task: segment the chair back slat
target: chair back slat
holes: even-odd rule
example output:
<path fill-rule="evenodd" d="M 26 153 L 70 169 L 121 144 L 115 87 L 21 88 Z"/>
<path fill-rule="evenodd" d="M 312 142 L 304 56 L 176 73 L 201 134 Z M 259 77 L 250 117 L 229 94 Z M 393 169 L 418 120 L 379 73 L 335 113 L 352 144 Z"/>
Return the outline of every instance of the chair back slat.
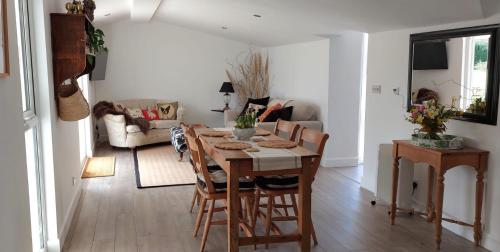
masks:
<path fill-rule="evenodd" d="M 319 168 L 322 157 L 323 156 L 324 148 L 329 137 L 328 133 L 324 133 L 317 130 L 310 129 L 304 128 L 301 132 L 299 138 L 299 145 L 303 147 L 307 144 L 312 145 L 312 151 L 316 152 L 320 156 L 313 159 L 313 165 L 312 163 L 313 173 L 313 177 L 315 176 Z"/>
<path fill-rule="evenodd" d="M 186 134 L 185 137 L 186 137 L 193 161 L 193 165 L 196 172 L 201 174 L 203 177 L 209 194 L 210 193 L 215 193 L 215 188 L 210 177 L 210 174 L 208 170 L 207 163 L 205 157 L 205 153 L 200 139 L 191 135 L 192 134 Z"/>
<path fill-rule="evenodd" d="M 298 124 L 283 120 L 279 119 L 278 119 L 275 126 L 274 133 L 276 136 L 280 136 L 278 135 L 283 132 L 288 134 L 289 136 L 288 140 L 293 141 L 295 141 L 297 134 L 298 131 L 300 127 Z"/>

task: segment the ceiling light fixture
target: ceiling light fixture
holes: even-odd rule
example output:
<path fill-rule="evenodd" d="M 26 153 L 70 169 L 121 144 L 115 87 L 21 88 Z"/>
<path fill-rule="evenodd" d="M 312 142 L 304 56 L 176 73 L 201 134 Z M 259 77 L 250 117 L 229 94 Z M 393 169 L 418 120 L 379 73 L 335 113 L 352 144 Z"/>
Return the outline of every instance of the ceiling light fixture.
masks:
<path fill-rule="evenodd" d="M 253 16 L 257 18 L 261 18 L 262 16 L 258 14 L 254 14 Z"/>
<path fill-rule="evenodd" d="M 226 30 L 229 28 L 226 26 L 222 26 L 221 29 Z"/>
<path fill-rule="evenodd" d="M 111 15 L 111 14 L 112 13 L 108 13 L 103 16 L 107 17 Z"/>

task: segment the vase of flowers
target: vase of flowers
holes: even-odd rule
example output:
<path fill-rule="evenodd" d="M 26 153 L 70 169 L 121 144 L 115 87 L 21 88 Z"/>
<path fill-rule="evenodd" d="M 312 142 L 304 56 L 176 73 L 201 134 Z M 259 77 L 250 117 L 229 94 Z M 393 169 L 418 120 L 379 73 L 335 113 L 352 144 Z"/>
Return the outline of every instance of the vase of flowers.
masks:
<path fill-rule="evenodd" d="M 247 140 L 254 136 L 256 132 L 255 123 L 256 125 L 256 116 L 255 112 L 249 112 L 244 115 L 240 116 L 235 120 L 236 124 L 233 129 L 233 135 L 239 140 Z"/>
<path fill-rule="evenodd" d="M 419 125 L 421 128 L 416 129 L 414 134 L 412 135 L 412 139 L 415 145 L 423 147 L 445 149 L 458 149 L 463 147 L 463 138 L 451 135 L 445 135 L 446 127 L 446 122 L 450 119 L 456 117 L 461 116 L 463 112 L 455 106 L 455 102 L 450 106 L 441 105 L 433 100 L 429 100 L 420 105 L 413 105 L 409 114 L 405 119 L 411 123 Z"/>

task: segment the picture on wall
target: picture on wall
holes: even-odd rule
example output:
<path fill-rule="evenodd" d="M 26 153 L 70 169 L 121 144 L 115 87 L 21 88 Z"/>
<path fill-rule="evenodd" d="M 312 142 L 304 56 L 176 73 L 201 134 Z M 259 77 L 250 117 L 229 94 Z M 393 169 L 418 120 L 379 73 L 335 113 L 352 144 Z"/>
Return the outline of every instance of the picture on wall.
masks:
<path fill-rule="evenodd" d="M 6 0 L 0 0 L 0 77 L 7 77 L 9 74 L 9 59 L 8 52 L 9 54 L 8 43 L 8 39 L 7 16 L 7 11 Z"/>

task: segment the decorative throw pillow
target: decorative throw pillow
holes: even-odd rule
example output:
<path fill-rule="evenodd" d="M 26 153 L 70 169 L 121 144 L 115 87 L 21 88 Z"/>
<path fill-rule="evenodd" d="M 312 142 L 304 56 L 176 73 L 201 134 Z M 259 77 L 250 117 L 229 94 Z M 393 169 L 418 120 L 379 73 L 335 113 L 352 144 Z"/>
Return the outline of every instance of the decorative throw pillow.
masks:
<path fill-rule="evenodd" d="M 160 120 L 176 120 L 177 118 L 177 116 L 178 102 L 173 102 L 169 103 L 158 103 L 157 106 L 158 109 L 157 109 Z"/>
<path fill-rule="evenodd" d="M 142 109 L 142 112 L 145 119 L 149 121 L 156 120 L 160 120 L 157 109 L 155 108 L 149 108 L 147 109 Z"/>
<path fill-rule="evenodd" d="M 127 108 L 126 110 L 129 115 L 134 118 L 144 118 L 144 116 L 141 109 L 135 108 Z"/>
<path fill-rule="evenodd" d="M 257 117 L 258 117 L 263 113 L 266 111 L 267 107 L 263 105 L 256 104 L 250 103 L 247 109 L 247 112 L 253 111 L 255 112 Z"/>
<path fill-rule="evenodd" d="M 282 107 L 282 105 L 278 103 L 272 106 L 268 107 L 266 111 L 261 114 L 258 118 L 258 120 L 259 122 L 263 122 L 265 118 L 275 110 L 283 108 Z"/>
<path fill-rule="evenodd" d="M 271 113 L 264 118 L 262 122 L 275 122 L 279 119 L 290 121 L 292 116 L 293 110 L 293 106 L 289 106 L 289 107 L 282 108 L 271 111 Z"/>
<path fill-rule="evenodd" d="M 273 98 L 273 99 L 269 101 L 268 106 L 269 107 L 274 105 L 278 103 L 282 105 L 282 107 L 287 107 L 287 106 L 289 102 L 294 101 L 294 100 L 289 99 Z"/>
<path fill-rule="evenodd" d="M 258 98 L 256 99 L 252 98 L 248 98 L 247 102 L 244 107 L 241 113 L 240 112 L 240 116 L 245 115 L 249 106 L 250 103 L 260 105 L 267 106 L 268 102 L 269 104 L 270 97 L 266 97 L 262 98 Z"/>

